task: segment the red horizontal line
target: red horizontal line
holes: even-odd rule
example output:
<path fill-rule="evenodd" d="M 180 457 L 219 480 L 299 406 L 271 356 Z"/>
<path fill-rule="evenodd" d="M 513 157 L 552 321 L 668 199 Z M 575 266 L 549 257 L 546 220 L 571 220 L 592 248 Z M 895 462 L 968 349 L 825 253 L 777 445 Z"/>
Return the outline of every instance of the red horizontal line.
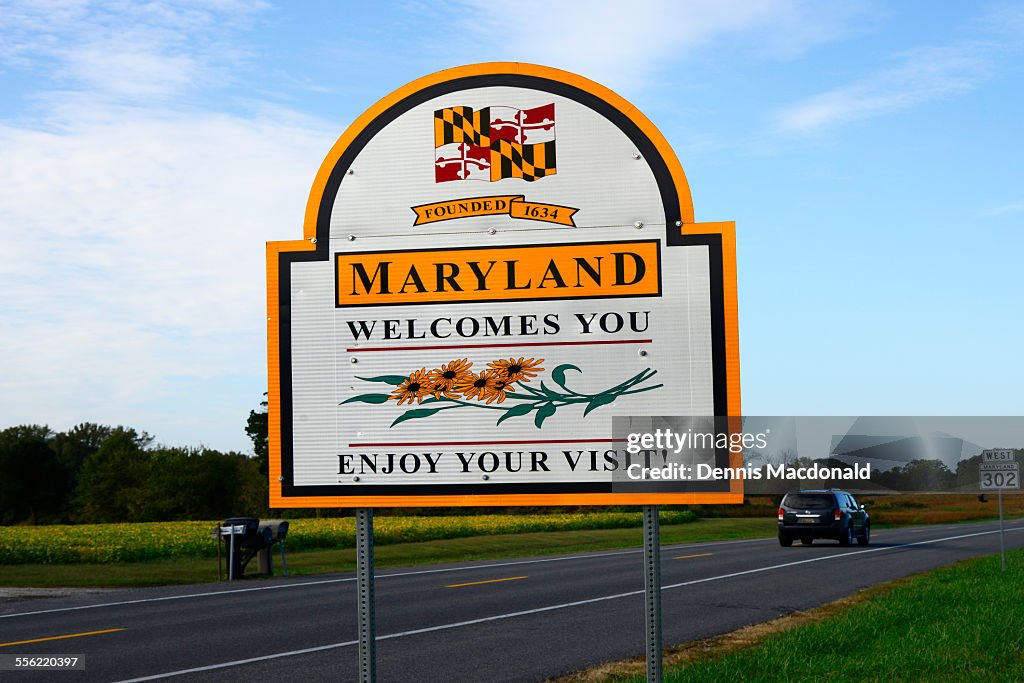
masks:
<path fill-rule="evenodd" d="M 345 352 L 384 351 L 435 350 L 465 349 L 474 348 L 525 347 L 550 346 L 606 345 L 611 344 L 645 344 L 652 343 L 653 339 L 628 339 L 626 340 L 604 340 L 561 342 L 532 342 L 518 343 L 514 342 L 504 343 L 445 345 L 396 347 L 359 347 L 347 348 Z"/>
<path fill-rule="evenodd" d="M 481 442 L 451 441 L 407 442 L 385 442 L 363 443 L 349 443 L 348 448 L 367 447 L 404 446 L 473 446 L 519 444 L 578 443 L 610 443 L 616 441 L 615 439 L 546 439 L 542 440 L 510 440 Z"/>

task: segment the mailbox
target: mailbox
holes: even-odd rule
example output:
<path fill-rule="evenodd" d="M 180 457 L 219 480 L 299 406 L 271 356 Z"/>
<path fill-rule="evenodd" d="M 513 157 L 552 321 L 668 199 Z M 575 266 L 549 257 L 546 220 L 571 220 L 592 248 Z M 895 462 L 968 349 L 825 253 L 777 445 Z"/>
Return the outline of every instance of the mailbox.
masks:
<path fill-rule="evenodd" d="M 285 574 L 288 574 L 284 546 L 284 542 L 288 529 L 288 522 L 283 520 L 269 520 L 261 522 L 258 518 L 250 517 L 227 518 L 214 532 L 219 542 L 226 539 L 228 564 L 228 580 L 237 580 L 242 578 L 246 567 L 253 557 L 259 556 L 258 564 L 260 573 L 273 575 L 272 550 L 275 544 L 281 544 L 282 560 Z"/>
<path fill-rule="evenodd" d="M 287 567 L 284 541 L 288 533 L 289 522 L 285 520 L 268 520 L 260 522 L 259 528 L 266 544 L 258 550 L 258 572 L 273 576 L 272 552 L 274 544 L 280 544 L 284 574 L 287 575 Z"/>

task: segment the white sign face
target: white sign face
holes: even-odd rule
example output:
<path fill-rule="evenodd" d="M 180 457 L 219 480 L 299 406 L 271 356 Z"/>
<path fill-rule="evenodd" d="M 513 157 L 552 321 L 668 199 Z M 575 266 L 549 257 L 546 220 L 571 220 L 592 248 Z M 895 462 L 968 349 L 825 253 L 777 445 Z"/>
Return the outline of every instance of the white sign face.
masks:
<path fill-rule="evenodd" d="M 612 93 L 571 74 L 527 65 L 482 65 L 444 72 L 410 85 L 371 109 L 340 139 L 321 169 L 310 199 L 306 242 L 268 244 L 272 504 L 327 506 L 586 503 L 741 502 L 739 482 L 708 482 L 681 494 L 665 483 L 622 483 L 621 472 L 632 462 L 645 462 L 611 437 L 613 415 L 739 415 L 738 348 L 735 325 L 735 255 L 732 223 L 694 224 L 686 179 L 668 146 L 650 123 Z"/>
<path fill-rule="evenodd" d="M 1019 463 L 1012 463 L 981 463 L 979 472 L 980 488 L 984 490 L 1007 489 L 1020 489 Z"/>
<path fill-rule="evenodd" d="M 983 451 L 983 462 L 1014 462 L 1014 451 L 1011 449 L 993 449 Z"/>

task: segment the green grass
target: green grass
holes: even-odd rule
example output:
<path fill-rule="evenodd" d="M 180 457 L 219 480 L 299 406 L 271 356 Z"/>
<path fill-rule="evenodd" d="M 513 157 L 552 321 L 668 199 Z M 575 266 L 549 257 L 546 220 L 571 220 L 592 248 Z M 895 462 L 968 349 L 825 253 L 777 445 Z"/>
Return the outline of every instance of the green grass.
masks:
<path fill-rule="evenodd" d="M 375 563 L 377 568 L 563 553 L 641 546 L 642 529 L 626 528 L 493 535 L 380 545 L 375 548 Z M 0 585 L 12 587 L 128 587 L 193 583 L 217 580 L 217 562 L 215 558 L 188 558 L 107 564 L 26 564 L 0 565 Z M 775 519 L 701 519 L 693 523 L 661 526 L 662 544 L 770 536 L 775 531 Z M 317 574 L 355 569 L 355 553 L 353 548 L 288 553 L 289 570 L 293 574 Z M 275 565 L 280 574 L 280 555 L 275 553 Z"/>
<path fill-rule="evenodd" d="M 164 523 L 128 523 L 0 527 L 0 565 L 33 564 L 75 564 L 88 563 L 111 564 L 193 557 L 217 557 L 217 546 L 210 533 L 220 523 L 212 521 L 183 521 Z M 627 528 L 639 528 L 642 524 L 642 512 L 601 511 L 589 513 L 441 516 L 380 516 L 374 526 L 375 544 L 380 545 L 478 536 L 557 531 Z M 291 520 L 287 539 L 289 547 L 294 551 L 342 548 L 353 548 L 356 543 L 355 519 L 351 517 Z M 681 524 L 696 521 L 697 516 L 691 511 L 667 510 L 660 513 L 662 524 Z"/>
<path fill-rule="evenodd" d="M 767 635 L 758 645 L 718 656 L 712 649 L 695 663 L 667 666 L 664 681 L 682 683 L 809 681 L 1024 681 L 1024 550 L 1008 553 L 1008 572 L 1001 573 L 998 556 L 981 557 L 868 591 L 868 597 L 819 622 Z M 598 680 L 640 682 L 645 678 L 636 676 Z"/>

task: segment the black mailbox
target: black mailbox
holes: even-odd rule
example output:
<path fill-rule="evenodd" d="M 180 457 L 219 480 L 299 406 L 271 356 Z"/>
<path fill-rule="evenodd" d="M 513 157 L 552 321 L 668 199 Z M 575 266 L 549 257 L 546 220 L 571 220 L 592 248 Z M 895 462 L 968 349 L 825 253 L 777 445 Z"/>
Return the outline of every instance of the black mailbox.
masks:
<path fill-rule="evenodd" d="M 246 567 L 253 557 L 259 555 L 259 572 L 273 575 L 271 556 L 272 546 L 280 542 L 285 572 L 287 575 L 287 566 L 285 558 L 283 541 L 287 534 L 288 522 L 281 520 L 270 520 L 262 522 L 257 518 L 250 517 L 227 518 L 215 532 L 219 540 L 225 540 L 227 547 L 229 580 L 241 579 Z"/>

